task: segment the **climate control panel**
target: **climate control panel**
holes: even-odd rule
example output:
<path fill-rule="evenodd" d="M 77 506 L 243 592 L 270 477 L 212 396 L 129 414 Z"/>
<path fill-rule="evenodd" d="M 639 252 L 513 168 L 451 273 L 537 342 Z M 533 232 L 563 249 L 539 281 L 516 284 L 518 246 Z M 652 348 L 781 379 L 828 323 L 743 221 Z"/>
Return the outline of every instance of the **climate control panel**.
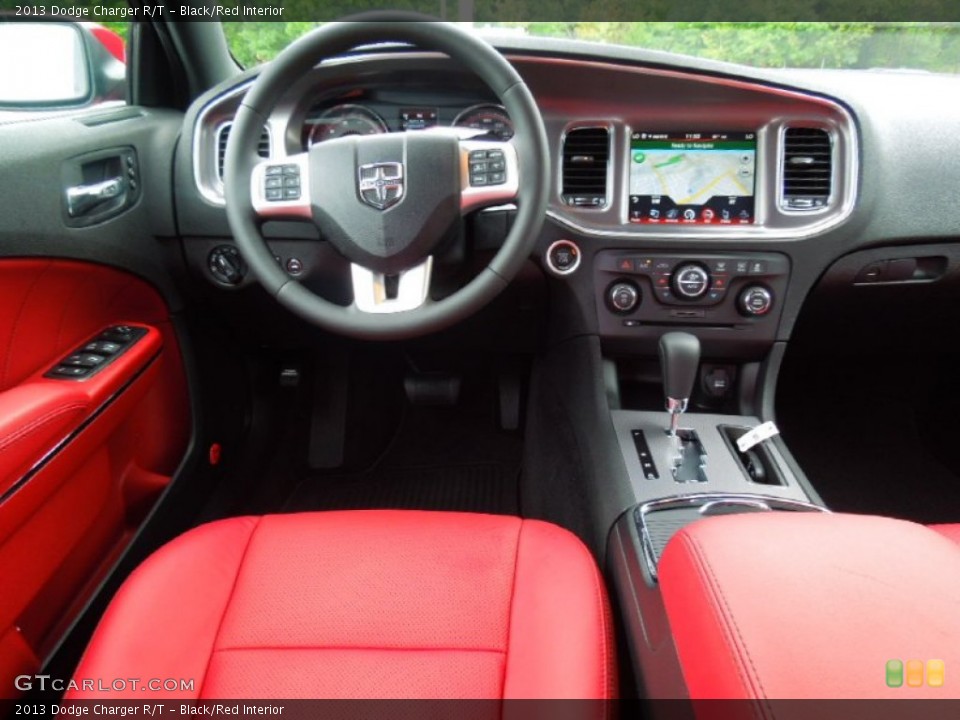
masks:
<path fill-rule="evenodd" d="M 603 250 L 595 255 L 594 274 L 601 335 L 606 337 L 654 339 L 674 325 L 690 328 L 703 338 L 713 337 L 727 345 L 741 341 L 760 343 L 773 342 L 790 271 L 788 256 L 772 253 L 673 253 Z"/>

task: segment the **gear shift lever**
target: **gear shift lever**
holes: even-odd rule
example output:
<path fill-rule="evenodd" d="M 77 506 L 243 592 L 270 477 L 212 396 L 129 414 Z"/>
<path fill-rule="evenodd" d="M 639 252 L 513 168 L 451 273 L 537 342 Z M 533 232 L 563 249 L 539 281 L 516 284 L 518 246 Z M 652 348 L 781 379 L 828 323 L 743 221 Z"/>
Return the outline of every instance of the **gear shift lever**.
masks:
<path fill-rule="evenodd" d="M 659 355 L 666 401 L 666 408 L 670 415 L 669 435 L 676 440 L 680 416 L 686 410 L 696 377 L 700 358 L 700 342 L 696 336 L 683 332 L 670 332 L 661 336 L 659 343 Z"/>

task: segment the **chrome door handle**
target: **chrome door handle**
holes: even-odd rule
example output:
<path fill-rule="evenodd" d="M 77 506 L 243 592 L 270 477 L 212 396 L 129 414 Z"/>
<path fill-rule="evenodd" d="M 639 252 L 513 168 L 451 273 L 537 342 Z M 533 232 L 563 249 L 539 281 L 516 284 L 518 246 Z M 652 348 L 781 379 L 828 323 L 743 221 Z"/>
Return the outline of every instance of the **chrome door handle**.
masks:
<path fill-rule="evenodd" d="M 102 203 L 121 196 L 125 191 L 123 178 L 116 177 L 98 183 L 76 186 L 67 189 L 67 210 L 70 217 L 77 217 L 85 214 Z"/>

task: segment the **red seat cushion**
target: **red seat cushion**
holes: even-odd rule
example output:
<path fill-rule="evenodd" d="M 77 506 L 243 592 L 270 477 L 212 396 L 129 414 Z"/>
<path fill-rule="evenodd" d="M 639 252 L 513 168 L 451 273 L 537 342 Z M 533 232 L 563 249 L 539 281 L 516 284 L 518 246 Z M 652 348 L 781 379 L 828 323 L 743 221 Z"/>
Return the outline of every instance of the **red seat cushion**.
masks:
<path fill-rule="evenodd" d="M 950 669 L 960 666 L 960 548 L 937 533 L 914 523 L 880 517 L 811 513 L 763 513 L 710 518 L 686 526 L 669 541 L 658 567 L 662 595 L 690 697 L 739 699 L 842 698 L 960 698 L 960 685 L 949 678 Z M 887 687 L 886 665 L 891 662 L 943 660 L 948 676 L 944 685 L 931 687 L 924 679 L 920 686 Z"/>
<path fill-rule="evenodd" d="M 960 544 L 960 524 L 938 524 L 936 525 L 930 525 L 929 527 L 955 542 L 955 543 Z"/>
<path fill-rule="evenodd" d="M 121 588 L 101 622 L 74 677 L 78 678 L 195 679 L 193 691 L 172 690 L 166 695 L 181 698 L 610 698 L 614 692 L 614 655 L 607 602 L 601 576 L 588 549 L 571 533 L 547 523 L 503 516 L 409 511 L 355 511 L 236 518 L 201 526 L 174 540 L 147 560 Z M 66 699 L 97 697 L 81 687 Z M 131 690 L 125 696 L 143 699 L 143 693 Z"/>

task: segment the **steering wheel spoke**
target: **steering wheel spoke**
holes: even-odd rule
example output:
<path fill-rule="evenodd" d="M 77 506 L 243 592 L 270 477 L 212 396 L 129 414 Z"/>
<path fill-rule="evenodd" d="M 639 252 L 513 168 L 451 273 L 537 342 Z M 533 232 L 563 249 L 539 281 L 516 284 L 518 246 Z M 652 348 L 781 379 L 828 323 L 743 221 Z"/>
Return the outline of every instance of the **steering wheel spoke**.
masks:
<path fill-rule="evenodd" d="M 400 272 L 394 276 L 389 276 L 355 264 L 351 264 L 351 273 L 354 295 L 354 307 L 361 312 L 379 314 L 404 312 L 417 309 L 426 303 L 429 296 L 433 258 L 429 255 L 421 264 Z"/>
<path fill-rule="evenodd" d="M 255 165 L 251 174 L 251 195 L 253 207 L 257 216 L 263 220 L 310 219 L 312 215 L 310 195 L 308 153 L 301 153 L 277 159 L 260 161 Z"/>
<path fill-rule="evenodd" d="M 516 199 L 520 188 L 519 166 L 517 150 L 512 142 L 471 139 L 460 140 L 461 166 L 461 213 L 465 214 L 484 207 L 508 203 Z"/>

